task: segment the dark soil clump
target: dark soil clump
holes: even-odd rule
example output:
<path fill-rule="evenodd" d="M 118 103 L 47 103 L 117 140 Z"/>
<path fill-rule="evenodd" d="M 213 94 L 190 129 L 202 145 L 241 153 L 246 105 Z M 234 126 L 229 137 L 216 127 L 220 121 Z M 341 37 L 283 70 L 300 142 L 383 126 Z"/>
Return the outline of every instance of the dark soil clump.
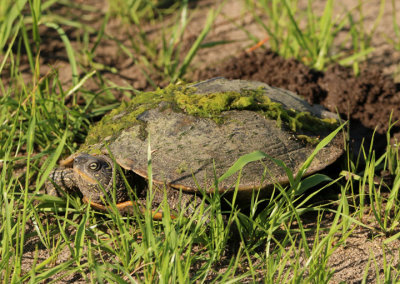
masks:
<path fill-rule="evenodd" d="M 319 83 L 328 93 L 327 97 L 323 102 L 324 106 L 331 110 L 338 109 L 340 113 L 350 116 L 350 118 L 359 120 L 365 127 L 373 129 L 377 127 L 377 133 L 382 133 L 387 132 L 390 115 L 393 111 L 393 116 L 392 121 L 400 119 L 400 93 L 399 88 L 392 79 L 385 76 L 378 67 L 372 66 L 362 68 L 359 76 L 355 77 L 351 69 L 336 65 L 327 69 L 323 78 Z"/>

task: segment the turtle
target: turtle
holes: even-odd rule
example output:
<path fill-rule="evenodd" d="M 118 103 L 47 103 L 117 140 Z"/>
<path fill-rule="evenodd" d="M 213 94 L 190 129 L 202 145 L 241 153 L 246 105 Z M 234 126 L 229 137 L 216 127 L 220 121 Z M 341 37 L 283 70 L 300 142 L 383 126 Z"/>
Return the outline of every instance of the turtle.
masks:
<path fill-rule="evenodd" d="M 118 165 L 124 171 L 131 174 L 131 188 L 146 188 L 148 176 L 148 165 L 151 158 L 152 176 L 152 183 L 158 190 L 154 200 L 155 206 L 161 202 L 166 191 L 168 204 L 176 211 L 183 204 L 199 204 L 203 194 L 210 194 L 215 191 L 228 194 L 237 189 L 238 199 L 246 203 L 254 191 L 268 195 L 276 183 L 284 185 L 290 183 L 285 170 L 272 159 L 279 159 L 295 174 L 314 150 L 318 142 L 339 126 L 340 121 L 338 116 L 319 105 L 312 105 L 295 93 L 260 82 L 218 77 L 197 83 L 187 84 L 176 84 L 151 92 L 145 92 L 138 94 L 130 101 L 113 110 L 89 130 L 85 143 L 80 147 L 79 151 L 62 162 L 60 167 L 51 172 L 50 179 L 46 184 L 47 192 L 53 195 L 60 195 L 60 189 L 68 193 L 78 191 L 83 195 L 84 201 L 89 203 L 96 209 L 105 210 L 105 196 L 111 197 L 113 187 L 117 190 L 114 197 L 118 209 L 125 210 L 133 205 L 129 198 L 124 180 L 114 166 Z M 321 170 L 336 161 L 344 151 L 343 132 L 338 132 L 336 136 L 315 156 L 305 175 L 309 175 Z M 215 179 L 222 175 L 242 156 L 256 151 L 264 152 L 270 157 L 248 163 L 241 170 L 239 182 L 237 172 L 217 184 Z"/>

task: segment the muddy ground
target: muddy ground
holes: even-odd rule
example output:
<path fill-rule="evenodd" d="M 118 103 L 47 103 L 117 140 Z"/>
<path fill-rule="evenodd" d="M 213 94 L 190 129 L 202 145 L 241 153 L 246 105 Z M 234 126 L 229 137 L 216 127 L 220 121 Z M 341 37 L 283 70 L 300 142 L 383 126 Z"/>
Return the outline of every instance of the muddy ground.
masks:
<path fill-rule="evenodd" d="M 354 153 L 358 152 L 362 138 L 371 136 L 372 131 L 376 129 L 378 135 L 384 135 L 388 128 L 389 118 L 392 112 L 392 121 L 400 120 L 400 86 L 397 72 L 400 60 L 400 54 L 384 39 L 393 34 L 390 13 L 390 3 L 387 3 L 384 15 L 371 44 L 377 49 L 362 66 L 360 74 L 356 77 L 351 69 L 332 64 L 325 72 L 316 71 L 293 59 L 285 59 L 268 49 L 268 42 L 263 46 L 251 52 L 244 51 L 254 44 L 232 21 L 237 19 L 236 24 L 249 30 L 261 39 L 267 35 L 250 15 L 245 14 L 241 0 L 232 0 L 223 9 L 206 41 L 211 42 L 217 40 L 235 40 L 225 45 L 200 50 L 185 78 L 189 81 L 196 81 L 218 76 L 230 78 L 262 81 L 274 86 L 288 89 L 303 96 L 312 104 L 318 103 L 350 120 L 350 137 Z M 95 53 L 94 62 L 116 69 L 116 73 L 106 68 L 99 70 L 106 79 L 118 85 L 132 86 L 140 91 L 153 89 L 141 71 L 142 66 L 135 65 L 135 60 L 126 55 L 116 43 L 115 38 L 128 46 L 131 37 L 138 29 L 124 25 L 119 20 L 112 20 L 107 25 L 106 30 L 107 38 L 102 40 Z M 361 280 L 366 264 L 373 251 L 378 264 L 382 263 L 383 257 L 381 251 L 382 237 L 372 237 L 361 229 L 348 239 L 346 245 L 336 251 L 331 258 L 329 265 L 337 270 L 331 282 L 357 282 Z M 40 71 L 43 76 L 54 67 L 58 70 L 59 77 L 65 86 L 71 85 L 71 72 L 63 43 L 55 32 L 44 27 L 41 31 L 43 41 L 40 48 Z M 86 1 L 85 3 L 97 7 L 98 11 L 91 14 L 86 11 L 70 10 L 60 6 L 58 11 L 63 15 L 70 15 L 92 26 L 94 30 L 89 36 L 89 42 L 92 46 L 96 40 L 96 32 L 100 27 L 106 4 L 102 1 Z M 201 28 L 208 10 L 215 6 L 214 1 L 198 1 L 193 4 L 194 14 L 184 39 L 189 47 Z M 370 27 L 378 14 L 379 1 L 368 1 L 365 12 Z M 65 28 L 75 50 L 80 51 L 82 31 L 72 28 Z M 356 6 L 358 1 L 344 1 L 335 1 L 335 10 L 339 14 Z M 27 59 L 22 57 L 21 72 L 26 81 L 32 80 Z M 85 83 L 85 88 L 96 91 L 102 82 L 95 78 Z M 386 145 L 384 136 L 378 138 L 374 148 L 378 151 L 382 151 Z M 165 86 L 168 82 L 162 80 L 160 76 L 150 74 L 155 83 L 160 86 Z M 392 128 L 393 140 L 400 139 L 400 126 Z M 156 37 L 160 27 L 150 26 L 146 31 Z M 1 79 L 6 87 L 10 79 L 4 71 Z M 81 60 L 80 70 L 82 74 L 90 68 Z M 324 1 L 316 1 L 316 11 L 322 11 Z M 374 267 L 371 267 L 369 277 L 372 282 L 375 276 Z M 397 249 L 399 242 L 393 242 L 390 249 Z M 124 99 L 124 95 L 116 94 L 117 98 Z M 76 54 L 82 59 L 85 54 Z M 300 1 L 303 5 L 308 1 Z"/>

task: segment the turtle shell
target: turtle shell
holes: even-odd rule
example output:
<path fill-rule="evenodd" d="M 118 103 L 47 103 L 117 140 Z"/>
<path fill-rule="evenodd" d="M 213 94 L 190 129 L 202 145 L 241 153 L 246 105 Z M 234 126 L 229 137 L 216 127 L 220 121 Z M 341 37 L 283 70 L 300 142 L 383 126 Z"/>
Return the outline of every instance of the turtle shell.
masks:
<path fill-rule="evenodd" d="M 152 181 L 185 191 L 195 192 L 201 189 L 209 192 L 215 190 L 215 178 L 224 174 L 239 157 L 257 150 L 264 152 L 274 158 L 281 160 L 296 174 L 301 166 L 315 148 L 315 142 L 329 134 L 338 124 L 334 123 L 336 115 L 325 110 L 319 106 L 312 106 L 300 97 L 289 91 L 269 86 L 263 83 L 240 80 L 228 80 L 220 77 L 210 80 L 190 85 L 191 96 L 202 96 L 230 94 L 244 94 L 245 99 L 253 95 L 252 104 L 233 108 L 236 103 L 231 101 L 229 106 L 215 114 L 203 115 L 189 114 L 187 110 L 192 106 L 181 107 L 169 99 L 158 99 L 153 106 L 135 113 L 132 123 L 125 122 L 123 128 L 115 130 L 113 134 L 93 144 L 87 143 L 85 151 L 94 151 L 111 152 L 117 162 L 124 168 L 132 171 L 147 179 L 149 144 L 151 149 Z M 253 189 L 269 189 L 276 181 L 283 184 L 288 182 L 285 170 L 269 159 L 249 163 L 242 169 L 239 187 L 240 192 L 251 193 Z M 321 122 L 323 118 L 329 118 L 326 127 L 320 127 L 315 131 L 290 127 L 291 122 L 285 123 L 283 118 L 287 113 L 275 114 L 275 119 L 268 114 L 268 110 L 257 108 L 264 99 L 285 110 L 291 112 L 293 117 L 300 117 L 302 113 Z M 319 171 L 336 160 L 343 152 L 343 136 L 340 132 L 329 144 L 318 153 L 308 170 L 307 174 Z M 133 108 L 137 111 L 138 107 L 132 108 L 126 107 L 112 113 L 105 117 L 105 121 L 117 123 L 122 117 L 128 117 Z M 237 173 L 222 181 L 218 186 L 219 191 L 234 190 L 238 175 Z M 97 130 L 112 127 L 101 123 Z M 257 100 L 253 101 L 256 93 Z M 310 124 L 315 124 L 311 119 Z"/>

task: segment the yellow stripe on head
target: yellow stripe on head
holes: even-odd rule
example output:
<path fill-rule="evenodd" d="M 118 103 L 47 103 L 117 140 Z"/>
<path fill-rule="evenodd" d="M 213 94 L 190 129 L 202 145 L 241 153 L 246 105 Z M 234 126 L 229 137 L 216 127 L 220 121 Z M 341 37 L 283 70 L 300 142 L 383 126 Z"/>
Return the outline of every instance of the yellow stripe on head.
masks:
<path fill-rule="evenodd" d="M 98 182 L 98 181 L 92 178 L 82 171 L 80 170 L 76 167 L 73 168 L 73 169 L 75 173 L 79 176 L 84 180 L 89 183 L 93 184 L 97 184 Z"/>

